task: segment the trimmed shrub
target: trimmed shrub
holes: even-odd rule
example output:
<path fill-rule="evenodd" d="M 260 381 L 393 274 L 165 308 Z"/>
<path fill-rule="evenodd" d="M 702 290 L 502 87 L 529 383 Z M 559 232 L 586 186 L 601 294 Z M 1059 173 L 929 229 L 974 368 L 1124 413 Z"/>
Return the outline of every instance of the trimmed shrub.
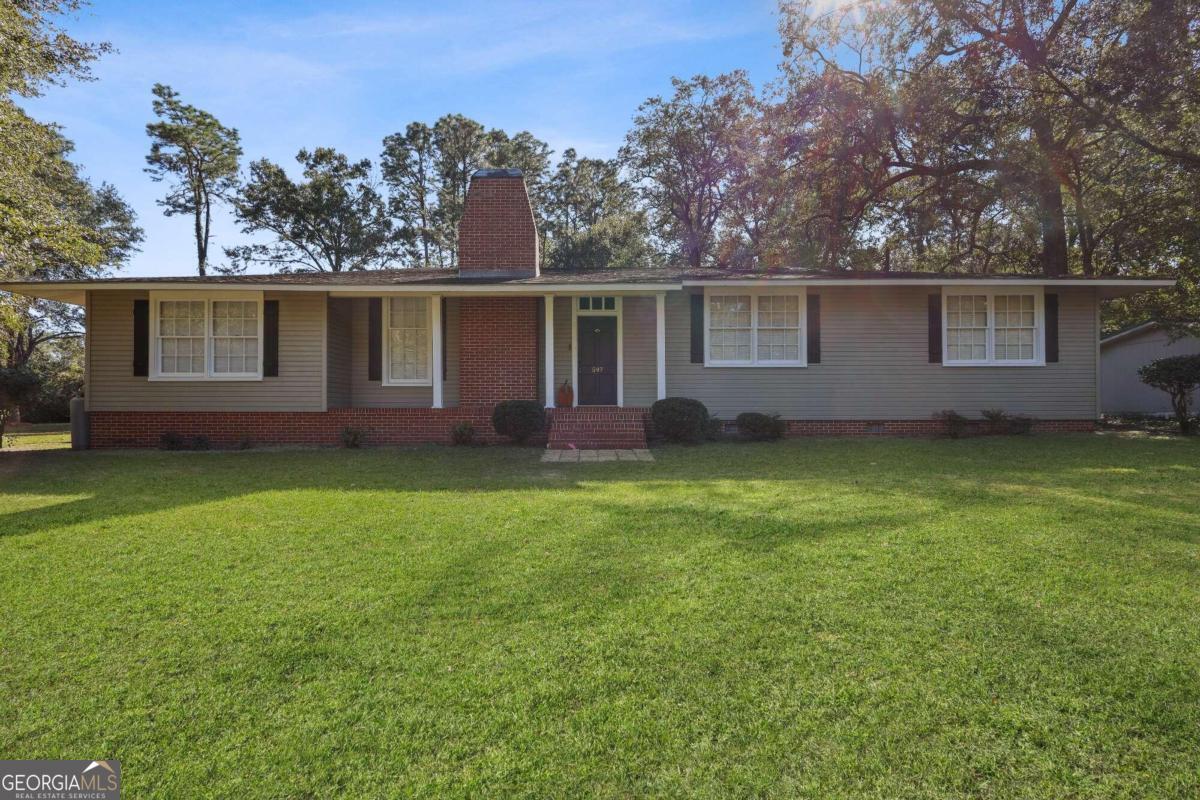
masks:
<path fill-rule="evenodd" d="M 475 439 L 475 429 L 471 422 L 467 421 L 460 421 L 453 425 L 451 431 L 451 439 L 453 444 L 459 446 L 468 446 L 473 444 Z"/>
<path fill-rule="evenodd" d="M 656 401 L 651 408 L 651 417 L 656 433 L 668 441 L 675 442 L 693 443 L 701 441 L 709 431 L 710 419 L 707 408 L 700 401 L 687 398 L 674 397 Z"/>
<path fill-rule="evenodd" d="M 345 426 L 341 432 L 341 440 L 343 447 L 353 449 L 360 448 L 366 437 L 364 430 L 350 426 Z"/>
<path fill-rule="evenodd" d="M 987 424 L 987 429 L 989 433 L 996 434 L 1003 434 L 1008 432 L 1008 424 L 1009 418 L 1006 412 L 1000 409 L 985 409 L 980 412 Z"/>
<path fill-rule="evenodd" d="M 1190 435 L 1194 430 L 1190 412 L 1190 399 L 1192 394 L 1200 385 L 1200 355 L 1182 355 L 1158 359 L 1140 368 L 1138 373 L 1142 382 L 1169 394 L 1181 434 Z"/>
<path fill-rule="evenodd" d="M 1032 429 L 1037 420 L 1033 416 L 1017 414 L 1008 418 L 1008 433 L 1016 435 L 1021 435 L 1028 434 Z"/>
<path fill-rule="evenodd" d="M 187 449 L 187 442 L 185 438 L 179 434 L 171 431 L 167 431 L 162 433 L 159 438 L 159 445 L 160 449 L 174 451 Z"/>
<path fill-rule="evenodd" d="M 725 422 L 718 417 L 712 416 L 709 420 L 704 434 L 707 441 L 717 442 L 725 439 Z"/>
<path fill-rule="evenodd" d="M 737 428 L 742 437 L 750 441 L 774 441 L 782 438 L 786 432 L 786 422 L 777 415 L 771 415 L 755 412 L 746 412 L 738 415 L 735 420 Z"/>
<path fill-rule="evenodd" d="M 981 414 L 987 423 L 988 433 L 1000 435 L 1019 435 L 1029 433 L 1036 421 L 1034 417 L 1026 415 L 1011 415 L 1000 409 L 981 410 Z"/>
<path fill-rule="evenodd" d="M 492 415 L 492 424 L 497 434 L 511 438 L 515 443 L 522 444 L 532 436 L 545 428 L 545 412 L 541 403 L 533 400 L 507 400 L 499 403 L 494 407 Z"/>
<path fill-rule="evenodd" d="M 190 449 L 198 451 L 202 451 L 211 449 L 211 443 L 208 437 L 204 435 L 197 435 L 192 438 L 190 445 Z"/>
<path fill-rule="evenodd" d="M 970 423 L 967 418 L 953 410 L 948 409 L 936 413 L 934 417 L 942 421 L 948 436 L 953 439 L 959 439 L 968 432 Z"/>

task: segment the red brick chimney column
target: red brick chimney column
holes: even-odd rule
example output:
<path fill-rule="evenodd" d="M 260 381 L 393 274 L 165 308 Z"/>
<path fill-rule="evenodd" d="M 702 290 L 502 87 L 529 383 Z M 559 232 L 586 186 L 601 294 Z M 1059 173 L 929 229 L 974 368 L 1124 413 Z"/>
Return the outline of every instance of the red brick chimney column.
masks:
<path fill-rule="evenodd" d="M 503 399 L 537 400 L 538 333 L 537 329 L 539 297 L 467 297 L 460 301 L 460 357 L 459 372 L 461 405 L 493 405 Z"/>
<path fill-rule="evenodd" d="M 486 169 L 477 171 L 472 177 L 458 231 L 458 268 L 461 277 L 492 278 L 511 278 L 534 277 L 539 274 L 539 240 L 532 208 L 521 171 L 516 169 Z"/>

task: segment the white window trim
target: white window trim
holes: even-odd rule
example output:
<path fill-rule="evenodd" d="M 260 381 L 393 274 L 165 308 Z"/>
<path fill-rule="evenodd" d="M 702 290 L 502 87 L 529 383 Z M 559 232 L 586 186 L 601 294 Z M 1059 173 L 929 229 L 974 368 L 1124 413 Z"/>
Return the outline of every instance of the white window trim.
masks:
<path fill-rule="evenodd" d="M 149 297 L 150 310 L 151 366 L 148 380 L 168 382 L 196 382 L 261 381 L 263 377 L 264 340 L 263 335 L 263 291 L 182 292 L 152 292 Z M 257 303 L 258 337 L 258 369 L 252 373 L 214 373 L 212 321 L 212 302 L 223 301 L 252 301 Z M 201 373 L 165 373 L 161 372 L 160 303 L 164 301 L 203 301 L 205 305 L 205 371 Z"/>
<path fill-rule="evenodd" d="M 381 316 L 382 330 L 382 355 L 383 361 L 382 386 L 433 386 L 434 353 L 433 308 L 435 300 L 440 300 L 437 296 L 430 294 L 413 295 L 397 293 L 383 296 L 383 308 Z M 390 323 L 391 301 L 392 297 L 402 297 L 411 298 L 416 296 L 426 298 L 426 325 L 428 348 L 426 361 L 428 372 L 427 377 L 422 379 L 392 379 L 391 374 L 390 339 Z"/>
<path fill-rule="evenodd" d="M 803 288 L 778 288 L 706 286 L 704 290 L 704 366 L 722 368 L 750 368 L 807 367 L 807 290 Z M 751 361 L 733 361 L 715 360 L 710 357 L 710 311 L 711 307 L 710 296 L 750 295 L 751 299 Z M 795 360 L 758 360 L 758 299 L 762 296 L 796 296 L 799 300 L 799 358 Z"/>
<path fill-rule="evenodd" d="M 622 295 L 615 295 L 614 310 L 594 309 L 583 310 L 579 308 L 579 297 L 610 296 L 614 295 L 598 295 L 594 293 L 570 296 L 572 309 L 571 326 L 571 345 L 572 365 L 571 372 L 575 390 L 572 403 L 573 408 L 579 406 L 580 393 L 578 387 L 580 386 L 578 360 L 578 318 L 589 316 L 616 316 L 617 323 L 617 407 L 624 407 L 623 299 Z"/>
<path fill-rule="evenodd" d="M 942 287 L 942 365 L 948 367 L 1030 367 L 1045 366 L 1045 333 L 1044 286 L 1015 285 L 999 287 Z M 1011 295 L 1016 294 L 1033 295 L 1035 299 L 1035 317 L 1034 358 L 1025 360 L 999 360 L 995 358 L 995 296 L 1000 295 Z M 968 296 L 985 295 L 987 299 L 986 357 L 982 360 L 950 360 L 949 355 L 948 330 L 948 305 L 945 298 L 953 295 Z"/>

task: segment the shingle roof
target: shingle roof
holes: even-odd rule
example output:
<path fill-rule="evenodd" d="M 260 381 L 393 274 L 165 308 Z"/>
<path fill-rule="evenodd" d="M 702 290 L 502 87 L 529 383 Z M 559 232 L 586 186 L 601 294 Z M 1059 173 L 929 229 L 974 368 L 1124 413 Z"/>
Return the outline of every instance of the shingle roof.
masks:
<path fill-rule="evenodd" d="M 1054 286 L 1091 284 L 1099 287 L 1104 297 L 1120 296 L 1147 289 L 1169 287 L 1173 281 L 1163 279 L 1095 277 L 1076 275 L 1049 278 L 1035 275 L 914 272 L 828 271 L 797 269 L 777 269 L 765 271 L 743 271 L 708 269 L 614 269 L 584 272 L 546 272 L 538 276 L 517 278 L 461 276 L 456 269 L 394 269 L 331 273 L 307 272 L 243 275 L 137 277 L 127 276 L 80 281 L 22 281 L 0 282 L 0 289 L 40 298 L 83 304 L 86 290 L 132 288 L 143 289 L 166 288 L 234 287 L 354 292 L 386 291 L 391 287 L 454 293 L 495 290 L 497 294 L 520 293 L 527 286 L 530 292 L 571 291 L 573 286 L 585 291 L 665 291 L 720 282 L 739 282 L 743 285 L 775 282 L 804 285 L 843 285 L 861 282 L 892 286 L 908 284 L 934 286 L 945 283 L 974 281 L 979 284 L 1020 283 Z"/>
<path fill-rule="evenodd" d="M 623 283 L 628 284 L 646 283 L 655 284 L 699 281 L 744 280 L 834 280 L 843 281 L 920 280 L 947 281 L 970 280 L 1011 280 L 1015 282 L 1043 281 L 1045 276 L 1024 274 L 870 271 L 826 271 L 802 269 L 777 269 L 758 271 L 710 269 L 612 269 L 589 271 L 550 271 L 537 276 L 516 278 L 461 276 L 455 268 L 436 269 L 389 269 L 343 272 L 304 272 L 234 275 L 137 277 L 124 276 L 81 281 L 15 281 L 11 284 L 84 283 L 98 285 L 129 283 L 160 283 L 214 285 L 376 286 L 397 285 L 476 285 L 519 284 L 538 285 Z M 1137 280 L 1146 278 L 1101 276 L 1067 275 L 1052 279 L 1084 283 L 1114 280 Z"/>

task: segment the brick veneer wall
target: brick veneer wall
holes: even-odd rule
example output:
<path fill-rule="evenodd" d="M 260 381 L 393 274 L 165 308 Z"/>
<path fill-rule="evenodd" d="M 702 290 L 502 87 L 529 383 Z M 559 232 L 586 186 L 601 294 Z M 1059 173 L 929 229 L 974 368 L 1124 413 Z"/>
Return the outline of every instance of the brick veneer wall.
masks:
<path fill-rule="evenodd" d="M 460 342 L 459 368 L 460 400 L 463 405 L 485 404 L 490 406 L 502 400 L 517 399 L 527 400 L 538 399 L 537 382 L 538 356 L 538 307 L 541 300 L 536 297 L 471 297 L 461 299 L 459 308 Z"/>

